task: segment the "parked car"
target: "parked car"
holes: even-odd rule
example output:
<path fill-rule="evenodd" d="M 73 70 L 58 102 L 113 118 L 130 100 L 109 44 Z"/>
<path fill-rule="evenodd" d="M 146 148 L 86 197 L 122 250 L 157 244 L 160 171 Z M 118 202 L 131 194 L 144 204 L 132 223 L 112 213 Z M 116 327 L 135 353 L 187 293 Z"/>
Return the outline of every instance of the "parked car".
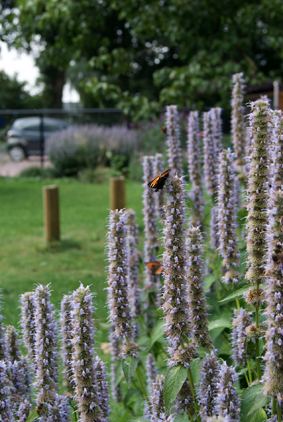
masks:
<path fill-rule="evenodd" d="M 40 117 L 28 117 L 16 119 L 12 125 L 11 129 L 7 133 L 7 149 L 12 161 L 19 162 L 31 155 L 40 155 L 41 151 L 40 146 L 40 141 L 41 137 L 40 130 Z M 43 120 L 43 134 L 45 139 L 53 133 L 70 127 L 69 123 L 59 119 L 44 117 Z"/>

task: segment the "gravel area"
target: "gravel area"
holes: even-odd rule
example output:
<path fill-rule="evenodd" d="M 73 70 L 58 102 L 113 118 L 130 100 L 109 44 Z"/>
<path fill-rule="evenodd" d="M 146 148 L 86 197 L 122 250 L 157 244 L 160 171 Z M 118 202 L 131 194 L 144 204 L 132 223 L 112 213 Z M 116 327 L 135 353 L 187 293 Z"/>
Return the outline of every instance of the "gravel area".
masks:
<path fill-rule="evenodd" d="M 0 148 L 0 177 L 13 177 L 18 175 L 24 170 L 31 167 L 40 167 L 41 163 L 40 162 L 40 157 L 36 156 L 30 156 L 29 158 L 18 163 L 13 162 L 5 151 L 3 151 L 3 148 Z M 44 168 L 48 167 L 52 167 L 52 166 L 47 157 L 44 157 Z"/>

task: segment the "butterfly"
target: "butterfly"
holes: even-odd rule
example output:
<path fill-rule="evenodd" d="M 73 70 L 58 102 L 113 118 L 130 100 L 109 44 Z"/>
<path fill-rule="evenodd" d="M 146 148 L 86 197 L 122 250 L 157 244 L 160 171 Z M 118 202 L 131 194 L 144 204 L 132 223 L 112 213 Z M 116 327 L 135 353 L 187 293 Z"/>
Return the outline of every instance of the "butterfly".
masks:
<path fill-rule="evenodd" d="M 162 189 L 170 173 L 171 169 L 170 167 L 169 169 L 168 169 L 154 177 L 148 184 L 149 187 L 155 189 L 155 192 Z"/>
<path fill-rule="evenodd" d="M 149 268 L 152 273 L 156 275 L 161 273 L 163 271 L 163 267 L 160 263 L 156 261 L 154 261 L 146 263 L 147 267 Z"/>

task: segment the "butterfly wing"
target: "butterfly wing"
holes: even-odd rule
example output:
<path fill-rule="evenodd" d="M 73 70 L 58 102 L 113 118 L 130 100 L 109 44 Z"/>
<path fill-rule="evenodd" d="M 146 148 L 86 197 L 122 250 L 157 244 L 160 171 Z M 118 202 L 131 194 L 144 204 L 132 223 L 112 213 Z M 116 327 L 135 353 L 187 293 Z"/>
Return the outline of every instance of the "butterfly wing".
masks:
<path fill-rule="evenodd" d="M 146 264 L 147 266 L 153 274 L 156 274 L 156 270 L 157 272 L 161 266 L 161 264 L 160 263 L 156 261 L 151 261 L 153 262 L 147 262 Z"/>
<path fill-rule="evenodd" d="M 159 174 L 152 179 L 148 184 L 149 187 L 155 189 L 156 193 L 159 189 L 160 190 L 163 188 L 166 181 L 169 176 L 171 170 L 170 168 Z"/>

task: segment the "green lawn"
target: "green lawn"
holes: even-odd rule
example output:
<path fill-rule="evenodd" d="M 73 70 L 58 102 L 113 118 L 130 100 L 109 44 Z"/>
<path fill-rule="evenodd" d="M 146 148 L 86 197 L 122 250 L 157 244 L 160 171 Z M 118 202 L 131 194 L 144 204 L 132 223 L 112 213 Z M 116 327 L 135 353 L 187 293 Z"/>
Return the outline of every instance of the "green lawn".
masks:
<path fill-rule="evenodd" d="M 2 312 L 5 317 L 5 323 L 17 326 L 19 319 L 19 295 L 35 288 L 38 283 L 51 284 L 52 294 L 51 299 L 58 310 L 63 295 L 76 289 L 80 281 L 85 285 L 91 285 L 92 291 L 97 293 L 96 301 L 97 309 L 96 316 L 100 321 L 105 322 L 107 318 L 106 301 L 106 273 L 105 268 L 107 264 L 104 250 L 107 219 L 109 212 L 109 183 L 97 184 L 84 184 L 71 180 L 58 180 L 60 200 L 61 242 L 51 247 L 46 247 L 44 243 L 43 226 L 42 187 L 49 184 L 54 184 L 54 180 L 49 182 L 25 178 L 0 178 L 0 195 L 1 199 L 0 222 L 0 266 L 1 270 L 0 285 L 2 289 Z M 142 187 L 141 183 L 126 181 L 126 207 L 136 210 L 141 232 L 143 228 L 142 215 Z M 97 335 L 97 341 L 107 341 L 107 332 L 98 330 Z"/>

